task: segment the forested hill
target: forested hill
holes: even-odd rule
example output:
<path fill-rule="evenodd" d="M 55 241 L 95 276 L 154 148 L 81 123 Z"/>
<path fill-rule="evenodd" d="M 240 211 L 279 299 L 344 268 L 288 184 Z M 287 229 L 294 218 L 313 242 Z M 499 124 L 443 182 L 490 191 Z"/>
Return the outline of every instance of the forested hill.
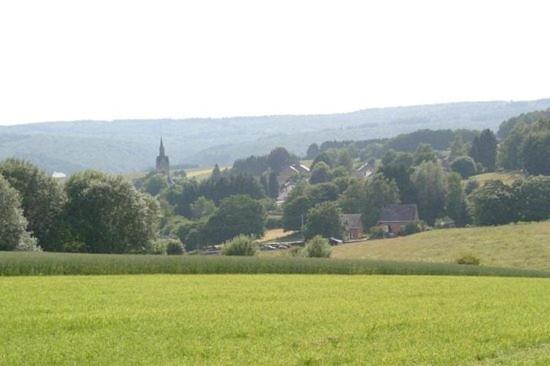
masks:
<path fill-rule="evenodd" d="M 12 156 L 27 159 L 50 171 L 56 170 L 70 172 L 90 168 L 113 172 L 126 172 L 152 168 L 156 154 L 160 135 L 164 136 L 167 152 L 173 164 L 193 164 L 210 165 L 217 163 L 224 165 L 232 163 L 235 159 L 254 154 L 258 155 L 268 153 L 274 146 L 283 146 L 294 153 L 303 154 L 310 143 L 331 140 L 361 140 L 392 136 L 421 129 L 449 129 L 464 128 L 475 129 L 490 128 L 496 130 L 501 122 L 522 113 L 550 108 L 550 99 L 513 102 L 469 102 L 415 106 L 369 109 L 348 113 L 321 115 L 293 115 L 225 118 L 216 119 L 88 121 L 38 123 L 14 126 L 0 126 L 0 159 Z"/>

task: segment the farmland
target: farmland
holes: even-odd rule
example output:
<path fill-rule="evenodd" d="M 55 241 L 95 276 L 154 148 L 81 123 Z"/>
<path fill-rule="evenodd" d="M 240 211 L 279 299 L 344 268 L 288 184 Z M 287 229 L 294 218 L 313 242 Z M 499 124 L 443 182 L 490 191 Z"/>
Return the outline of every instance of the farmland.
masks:
<path fill-rule="evenodd" d="M 139 276 L 96 276 L 0 277 L 0 365 L 80 364 L 115 365 L 250 364 L 308 365 L 325 364 L 409 365 L 416 364 L 459 365 L 491 365 L 502 364 L 541 365 L 550 363 L 550 279 L 414 276 L 212 275 L 143 275 Z"/>
<path fill-rule="evenodd" d="M 495 227 L 485 227 L 437 230 L 393 239 L 368 241 L 344 245 L 334 248 L 333 257 L 342 259 L 346 258 L 380 260 L 442 262 L 453 262 L 459 257 L 466 254 L 474 255 L 480 259 L 481 265 L 503 267 L 546 270 L 550 270 L 550 221 L 545 222 L 513 224 Z"/>
<path fill-rule="evenodd" d="M 408 262 L 365 260 L 354 260 L 282 257 L 240 257 L 191 255 L 183 256 L 90 254 L 51 253 L 0 252 L 0 276 L 45 275 L 100 275 L 123 274 L 272 274 L 339 274 L 358 275 L 362 274 L 423 275 L 505 276 L 522 277 L 550 277 L 550 271 L 525 270 L 509 268 L 499 268 L 442 263 Z"/>

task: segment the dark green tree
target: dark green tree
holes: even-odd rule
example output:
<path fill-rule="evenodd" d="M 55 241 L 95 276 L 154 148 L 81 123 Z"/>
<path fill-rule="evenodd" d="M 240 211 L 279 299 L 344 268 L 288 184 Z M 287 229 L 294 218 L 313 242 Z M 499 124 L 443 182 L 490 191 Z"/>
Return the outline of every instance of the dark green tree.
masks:
<path fill-rule="evenodd" d="M 28 221 L 28 229 L 38 240 L 38 244 L 45 250 L 61 250 L 58 236 L 60 229 L 58 225 L 61 218 L 66 198 L 60 184 L 52 178 L 48 176 L 42 171 L 32 164 L 26 161 L 14 159 L 7 159 L 0 164 L 0 173 L 19 194 L 24 215 Z"/>
<path fill-rule="evenodd" d="M 413 164 L 416 166 L 419 165 L 424 162 L 436 162 L 437 158 L 435 153 L 430 145 L 426 144 L 420 144 L 416 150 L 414 154 L 413 160 Z"/>
<path fill-rule="evenodd" d="M 509 223 L 517 220 L 517 216 L 514 201 L 513 189 L 498 180 L 494 180 L 486 183 L 481 187 L 472 192 L 468 197 L 468 209 L 475 225 L 500 225 Z"/>
<path fill-rule="evenodd" d="M 310 180 L 309 180 L 311 184 L 325 183 L 330 181 L 332 179 L 332 175 L 330 169 L 330 167 L 325 163 L 321 161 L 314 166 L 311 172 Z"/>
<path fill-rule="evenodd" d="M 481 163 L 486 170 L 487 171 L 491 172 L 495 170 L 496 160 L 497 146 L 497 142 L 495 134 L 489 129 L 484 129 L 478 137 L 476 136 L 473 141 L 471 150 L 470 155 L 476 162 Z"/>
<path fill-rule="evenodd" d="M 436 218 L 440 217 L 445 212 L 446 192 L 446 178 L 445 173 L 440 164 L 432 162 L 425 162 L 416 167 L 411 178 L 415 187 L 420 218 L 432 226 L 435 222 Z"/>
<path fill-rule="evenodd" d="M 550 176 L 532 176 L 515 182 L 513 186 L 513 198 L 514 207 L 521 221 L 538 221 L 550 219 Z"/>
<path fill-rule="evenodd" d="M 462 184 L 462 180 L 460 175 L 456 173 L 452 173 L 447 176 L 447 188 L 446 203 L 445 207 L 447 215 L 454 220 L 456 225 L 460 227 L 465 225 L 467 220 L 467 214 L 466 207 L 465 196 Z"/>
<path fill-rule="evenodd" d="M 451 164 L 451 170 L 455 172 L 460 174 L 463 179 L 466 179 L 473 175 L 475 175 L 477 171 L 475 161 L 468 156 L 460 156 L 455 159 Z"/>
<path fill-rule="evenodd" d="M 287 201 L 283 206 L 283 228 L 286 230 L 301 230 L 302 226 L 305 222 L 306 216 L 308 211 L 312 206 L 310 200 L 304 195 L 298 195 Z"/>
<path fill-rule="evenodd" d="M 249 196 L 245 195 L 236 195 L 225 198 L 221 202 L 219 208 L 214 215 L 210 217 L 206 225 L 205 232 L 205 236 L 209 243 L 220 244 L 241 234 L 261 237 L 265 231 L 266 217 L 266 213 L 264 208 L 260 203 Z"/>
<path fill-rule="evenodd" d="M 271 151 L 267 158 L 267 165 L 275 174 L 279 174 L 283 169 L 291 163 L 291 156 L 285 148 L 281 147 L 277 147 Z"/>
<path fill-rule="evenodd" d="M 314 159 L 318 156 L 320 152 L 319 147 L 316 143 L 314 143 L 310 145 L 307 150 L 306 157 L 308 159 Z"/>
<path fill-rule="evenodd" d="M 113 176 L 94 171 L 85 171 L 73 175 L 67 182 L 66 189 L 68 200 L 66 210 L 66 219 L 75 240 L 84 243 L 86 251 L 100 253 L 112 253 L 143 252 L 148 251 L 156 232 L 156 223 L 158 215 L 158 204 L 149 196 L 136 191 L 134 187 L 121 177 Z"/>
<path fill-rule="evenodd" d="M 544 121 L 540 121 L 532 125 L 524 139 L 521 149 L 521 157 L 524 167 L 529 174 L 536 175 L 550 175 L 550 120 L 546 120 Z"/>
<path fill-rule="evenodd" d="M 307 218 L 304 228 L 304 235 L 306 239 L 309 239 L 319 235 L 326 238 L 334 237 L 338 238 L 342 238 L 343 234 L 343 227 L 340 218 L 340 211 L 335 202 L 325 202 L 314 207 L 308 211 Z"/>
<path fill-rule="evenodd" d="M 399 190 L 395 182 L 387 179 L 381 174 L 376 174 L 369 178 L 365 184 L 365 192 L 364 205 L 362 211 L 362 215 L 363 225 L 366 230 L 374 226 L 378 223 L 382 209 L 386 205 L 395 203 L 399 203 Z"/>
<path fill-rule="evenodd" d="M 26 231 L 27 222 L 23 215 L 23 212 L 20 206 L 20 201 L 17 191 L 10 186 L 7 180 L 0 175 L 0 251 L 13 250 L 18 246 Z"/>

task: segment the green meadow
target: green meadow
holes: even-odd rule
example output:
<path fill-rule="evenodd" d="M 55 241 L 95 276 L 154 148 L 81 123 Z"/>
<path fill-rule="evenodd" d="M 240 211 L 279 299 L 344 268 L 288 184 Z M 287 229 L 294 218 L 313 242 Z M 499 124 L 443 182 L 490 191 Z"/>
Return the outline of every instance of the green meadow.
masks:
<path fill-rule="evenodd" d="M 0 365 L 346 365 L 550 365 L 550 279 L 434 276 L 250 275 L 123 275 L 119 276 L 46 276 L 0 277 Z"/>

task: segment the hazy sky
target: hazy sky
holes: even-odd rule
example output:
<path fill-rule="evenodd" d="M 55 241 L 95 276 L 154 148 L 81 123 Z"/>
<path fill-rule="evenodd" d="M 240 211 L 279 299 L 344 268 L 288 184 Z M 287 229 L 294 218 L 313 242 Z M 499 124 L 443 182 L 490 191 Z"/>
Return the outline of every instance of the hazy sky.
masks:
<path fill-rule="evenodd" d="M 550 32 L 548 25 L 550 1 L 458 1 L 365 1 L 304 1 L 300 0 L 248 1 L 197 1 L 37 0 L 1 0 L 0 5 L 0 124 L 53 120 L 141 118 L 344 112 L 370 107 L 469 100 L 514 100 L 550 97 Z"/>

